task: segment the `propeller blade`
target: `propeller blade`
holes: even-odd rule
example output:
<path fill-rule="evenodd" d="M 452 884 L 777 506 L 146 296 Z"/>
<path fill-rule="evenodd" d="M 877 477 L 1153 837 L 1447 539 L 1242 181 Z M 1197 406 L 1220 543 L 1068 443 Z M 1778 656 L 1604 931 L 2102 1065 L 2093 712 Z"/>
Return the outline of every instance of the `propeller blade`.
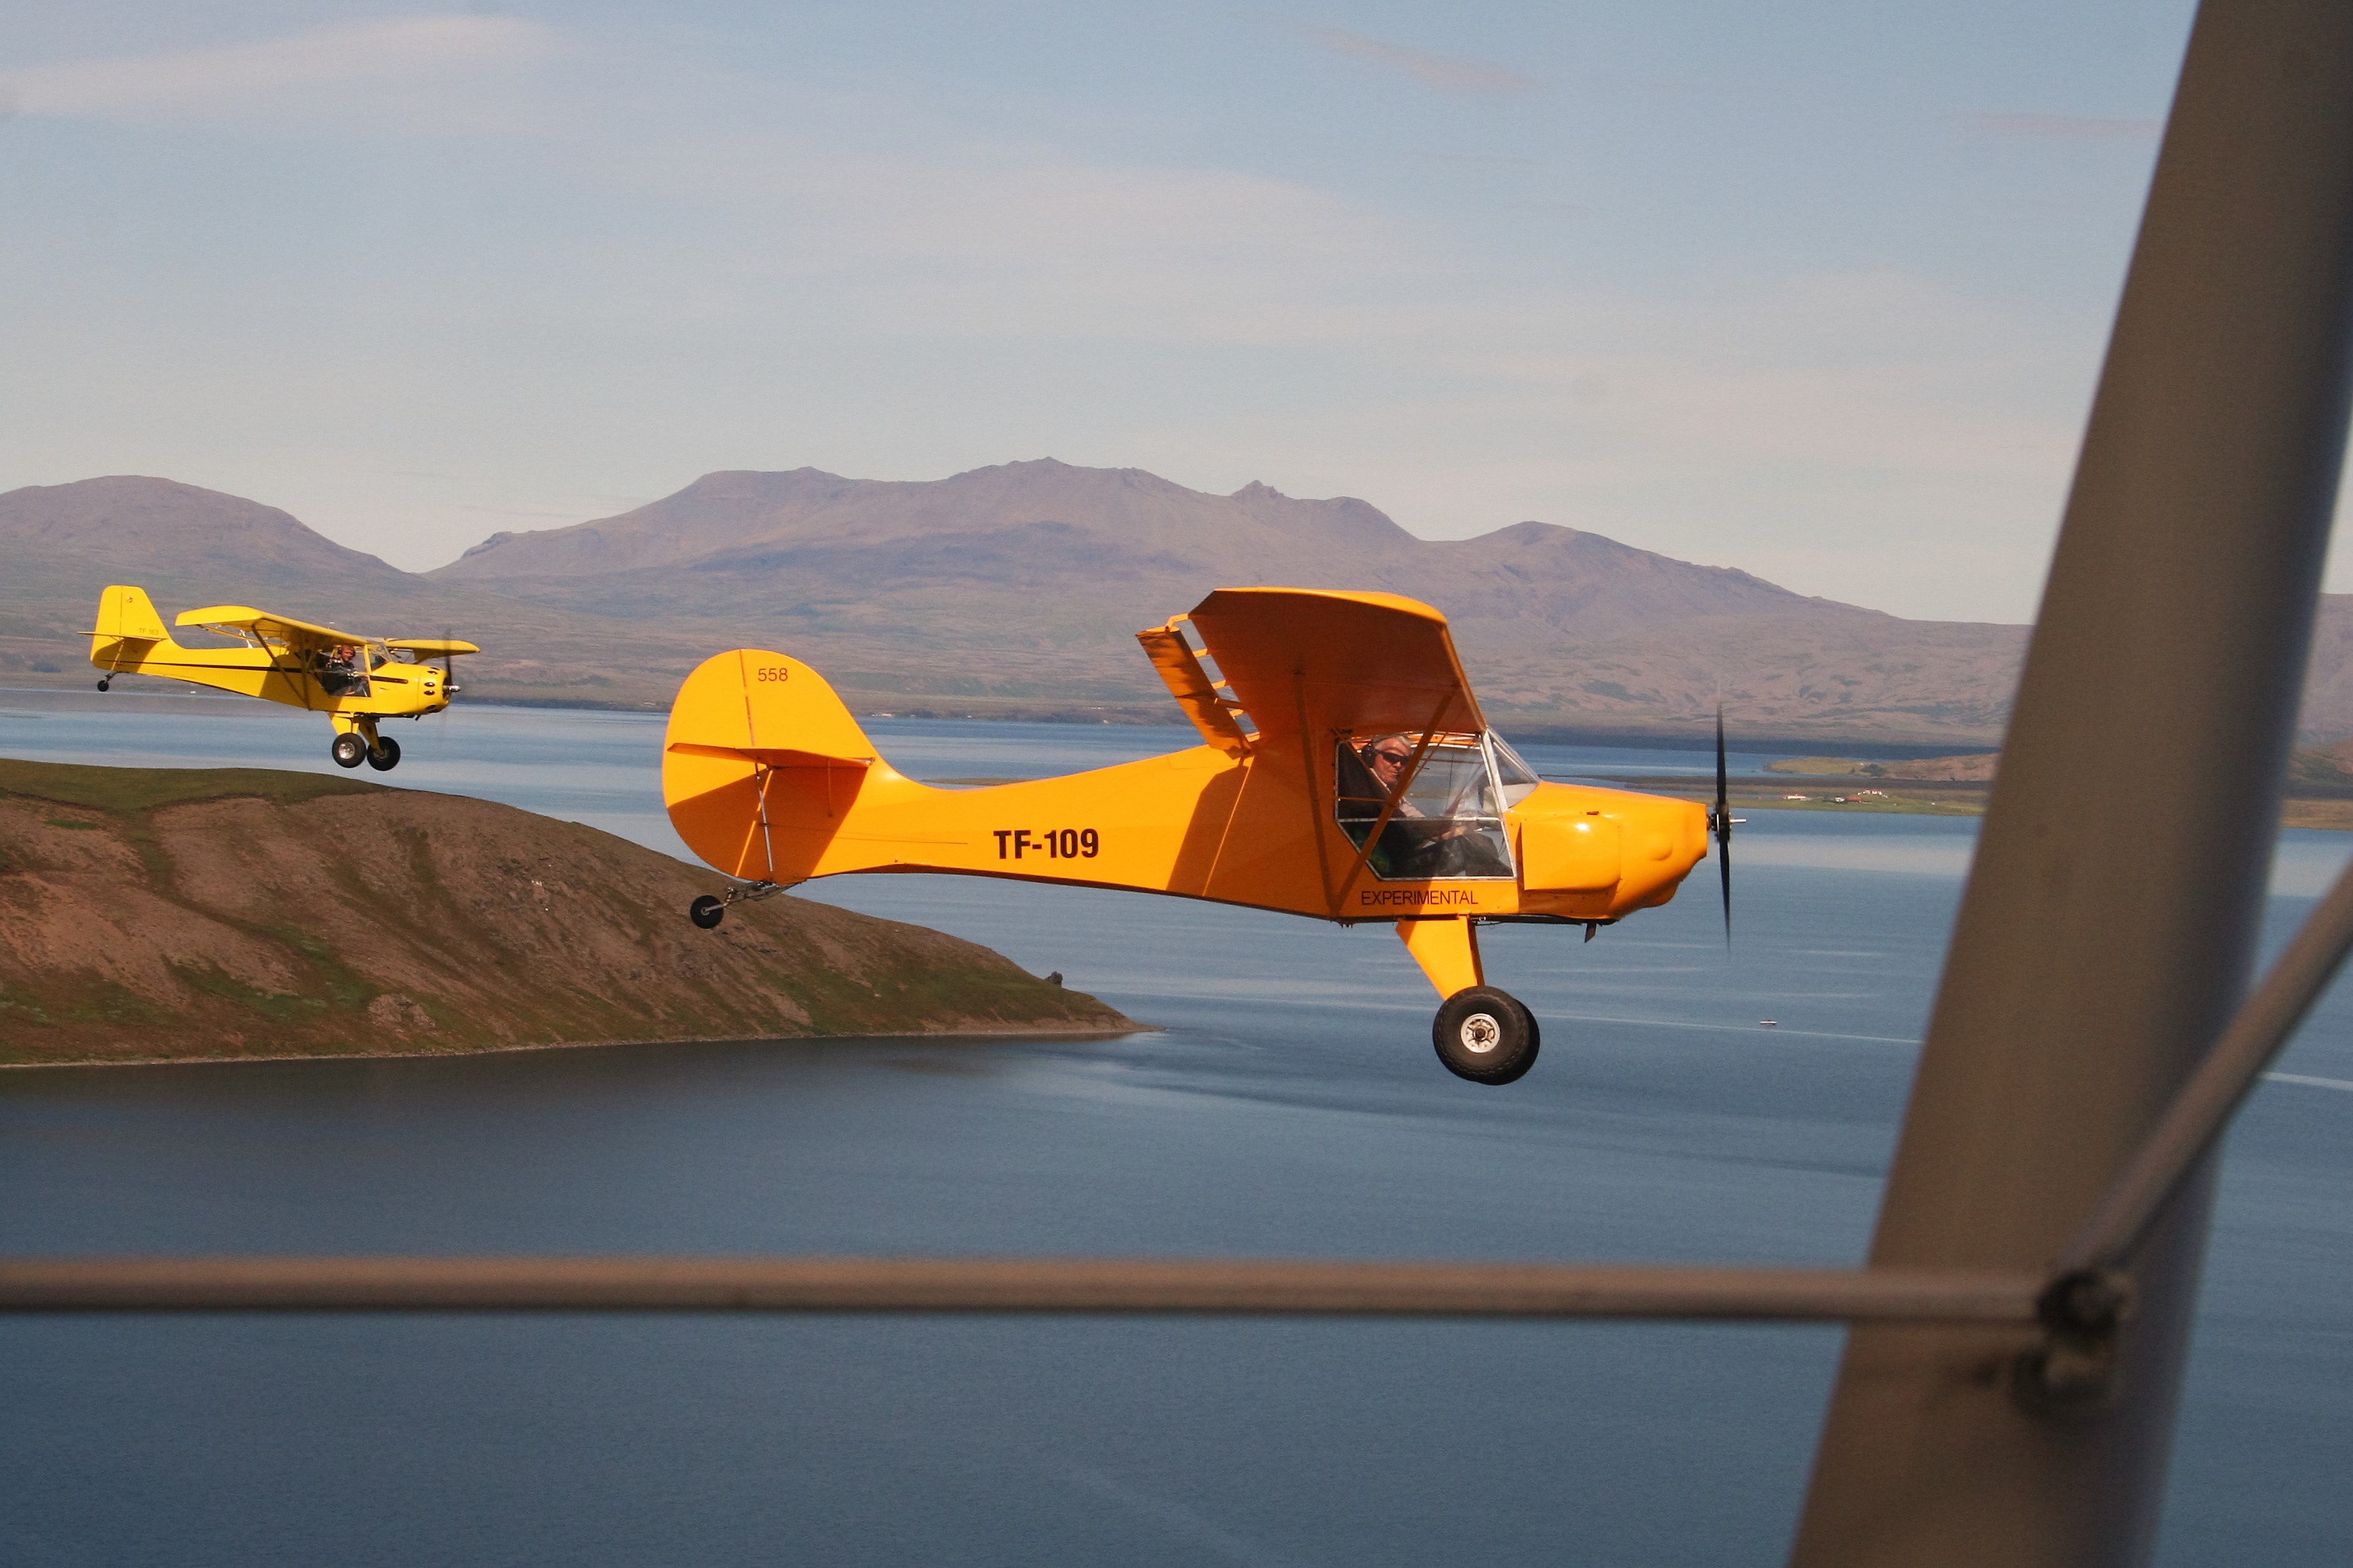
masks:
<path fill-rule="evenodd" d="M 455 680 L 452 666 L 452 655 L 445 649 L 441 658 L 442 677 L 442 688 L 445 698 L 453 698 L 461 689 Z M 445 644 L 450 640 L 450 629 L 445 626 L 443 640 Z"/>
<path fill-rule="evenodd" d="M 1729 815 L 1727 765 L 1723 709 L 1720 702 L 1716 713 L 1715 735 L 1716 748 L 1716 792 L 1714 816 L 1721 883 L 1725 937 L 1728 948 L 1731 941 L 1731 870 L 1729 852 L 1732 821 Z"/>

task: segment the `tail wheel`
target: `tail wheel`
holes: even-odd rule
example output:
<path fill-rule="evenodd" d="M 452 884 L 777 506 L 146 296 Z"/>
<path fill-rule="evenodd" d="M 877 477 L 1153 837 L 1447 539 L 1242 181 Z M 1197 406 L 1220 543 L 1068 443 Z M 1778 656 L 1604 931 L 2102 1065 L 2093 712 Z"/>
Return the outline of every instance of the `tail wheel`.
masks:
<path fill-rule="evenodd" d="M 378 771 L 389 771 L 399 763 L 401 750 L 397 742 L 390 737 L 380 737 L 375 747 L 368 750 L 366 759 L 369 765 Z"/>
<path fill-rule="evenodd" d="M 359 767 L 368 755 L 368 749 L 364 740 L 355 733 L 347 732 L 336 735 L 331 746 L 331 756 L 338 765 L 347 769 Z"/>
<path fill-rule="evenodd" d="M 101 692 L 110 690 L 111 676 L 100 679 L 96 683 L 97 689 Z"/>
<path fill-rule="evenodd" d="M 724 917 L 725 904 L 719 897 L 703 895 L 693 900 L 689 908 L 690 920 L 699 928 L 708 930 L 716 928 Z"/>
<path fill-rule="evenodd" d="M 1533 1015 L 1519 1000 L 1494 987 L 1477 986 L 1456 993 L 1440 1006 L 1433 1025 L 1433 1044 L 1440 1060 L 1454 1075 L 1477 1083 L 1498 1086 L 1514 1082 L 1535 1064 L 1540 1047 L 1540 1031 Z"/>

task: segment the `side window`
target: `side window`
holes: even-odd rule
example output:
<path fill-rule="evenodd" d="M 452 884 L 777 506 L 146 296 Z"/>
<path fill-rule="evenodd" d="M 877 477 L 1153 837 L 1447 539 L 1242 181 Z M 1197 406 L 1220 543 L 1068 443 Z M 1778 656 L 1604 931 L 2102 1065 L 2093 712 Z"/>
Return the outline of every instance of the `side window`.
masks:
<path fill-rule="evenodd" d="M 1388 817 L 1366 860 L 1377 879 L 1416 880 L 1455 878 L 1507 878 L 1514 875 L 1496 784 L 1481 736 L 1439 736 L 1424 750 L 1420 734 L 1383 734 L 1342 738 L 1335 749 L 1335 819 L 1352 842 L 1363 849 L 1386 812 Z"/>
<path fill-rule="evenodd" d="M 332 697 L 368 697 L 371 693 L 364 651 L 351 645 L 338 645 L 332 648 L 312 652 L 306 661 L 323 690 Z"/>

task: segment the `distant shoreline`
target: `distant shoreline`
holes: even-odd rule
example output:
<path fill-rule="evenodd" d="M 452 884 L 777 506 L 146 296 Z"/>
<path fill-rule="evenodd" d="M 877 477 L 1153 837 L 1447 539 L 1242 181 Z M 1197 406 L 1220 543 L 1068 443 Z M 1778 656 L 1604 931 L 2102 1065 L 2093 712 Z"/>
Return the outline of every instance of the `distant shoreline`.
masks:
<path fill-rule="evenodd" d="M 1089 705 L 1018 703 L 950 713 L 929 705 L 885 708 L 860 701 L 861 692 L 847 689 L 842 693 L 860 720 L 881 718 L 951 722 L 1027 722 L 1086 727 L 1187 727 L 1182 714 L 1169 701 Z M 1997 743 L 2000 737 L 1960 732 L 1936 741 L 1908 741 L 1867 734 L 1747 732 L 1736 731 L 1729 738 L 1732 747 L 1744 752 L 1815 754 L 1829 747 L 1870 762 L 1923 760 Z M 1499 732 L 1523 743 L 1713 753 L 1715 743 L 1712 717 L 1702 727 L 1651 730 L 1559 724 L 1491 715 Z M 543 699 L 487 695 L 460 701 L 461 709 L 492 708 L 662 715 L 664 705 L 565 698 Z M 218 702 L 248 708 L 248 700 L 160 680 L 121 685 L 111 701 L 132 699 Z M 78 679 L 35 685 L 14 682 L 0 686 L 0 695 L 14 692 L 34 695 L 89 692 L 90 684 Z"/>
<path fill-rule="evenodd" d="M 1746 775 L 1727 782 L 1730 803 L 1740 809 L 1873 815 L 1895 815 L 1974 817 L 1982 816 L 1992 787 L 1991 783 L 1898 780 L 1861 775 L 1841 775 L 1838 787 L 1825 787 L 1812 775 L 1791 775 L 1767 779 Z M 2329 786 L 2291 786 L 2282 804 L 2282 826 L 2331 831 L 2353 831 L 2353 791 Z M 1700 799 L 1712 795 L 1712 788 L 1688 775 L 1595 775 L 1611 786 Z"/>

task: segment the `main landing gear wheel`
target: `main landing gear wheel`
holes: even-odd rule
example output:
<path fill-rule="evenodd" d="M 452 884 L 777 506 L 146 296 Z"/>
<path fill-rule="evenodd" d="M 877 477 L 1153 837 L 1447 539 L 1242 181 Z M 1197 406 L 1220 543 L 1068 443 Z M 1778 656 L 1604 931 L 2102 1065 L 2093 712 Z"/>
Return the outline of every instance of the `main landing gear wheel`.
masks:
<path fill-rule="evenodd" d="M 366 760 L 369 765 L 377 771 L 389 771 L 398 764 L 401 753 L 398 742 L 390 737 L 380 737 L 375 747 L 368 751 Z"/>
<path fill-rule="evenodd" d="M 1433 1025 L 1433 1044 L 1440 1060 L 1455 1075 L 1473 1082 L 1499 1086 L 1515 1081 L 1535 1064 L 1540 1047 L 1540 1031 L 1533 1014 L 1516 999 L 1499 989 L 1477 985 L 1454 994 L 1440 1006 Z"/>
<path fill-rule="evenodd" d="M 722 899 L 712 895 L 703 895 L 693 900 L 689 908 L 690 919 L 696 927 L 707 930 L 716 928 L 723 921 L 725 911 L 725 903 Z"/>
<path fill-rule="evenodd" d="M 358 767 L 367 758 L 368 749 L 364 740 L 355 733 L 347 732 L 336 735 L 331 746 L 331 756 L 338 765 L 347 769 Z"/>

